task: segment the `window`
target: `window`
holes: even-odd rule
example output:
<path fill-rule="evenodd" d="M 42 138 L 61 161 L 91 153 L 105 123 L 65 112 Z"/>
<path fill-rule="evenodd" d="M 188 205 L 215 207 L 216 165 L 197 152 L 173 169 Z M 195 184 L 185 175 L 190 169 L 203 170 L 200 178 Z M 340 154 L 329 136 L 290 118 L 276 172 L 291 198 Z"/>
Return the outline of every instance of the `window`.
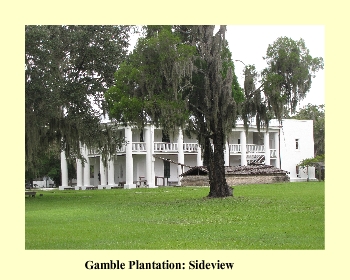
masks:
<path fill-rule="evenodd" d="M 238 139 L 238 144 L 240 144 L 240 139 Z"/>
<path fill-rule="evenodd" d="M 299 139 L 295 139 L 295 147 L 297 151 L 298 149 L 299 151 L 300 147 Z"/>
<path fill-rule="evenodd" d="M 163 160 L 164 164 L 164 178 L 170 178 L 170 162 L 166 160 Z"/>

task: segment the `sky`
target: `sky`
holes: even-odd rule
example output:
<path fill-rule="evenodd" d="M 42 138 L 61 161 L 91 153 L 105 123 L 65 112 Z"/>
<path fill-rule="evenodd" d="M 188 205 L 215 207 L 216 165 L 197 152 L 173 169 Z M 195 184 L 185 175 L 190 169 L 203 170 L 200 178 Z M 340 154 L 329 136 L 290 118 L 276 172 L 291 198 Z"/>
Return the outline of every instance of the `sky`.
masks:
<path fill-rule="evenodd" d="M 227 25 L 226 39 L 229 43 L 229 46 L 232 53 L 232 60 L 241 60 L 245 64 L 255 64 L 257 71 L 261 71 L 267 66 L 263 58 L 265 56 L 268 45 L 273 43 L 278 37 L 288 37 L 294 40 L 304 39 L 306 46 L 309 50 L 312 57 L 324 57 L 325 53 L 325 43 L 324 26 L 320 25 Z M 309 103 L 316 105 L 325 104 L 325 99 L 324 70 L 320 70 L 312 81 L 311 89 L 304 100 L 300 102 L 299 108 L 301 108 Z M 235 62 L 235 72 L 242 87 L 244 80 L 243 71 L 244 65 L 240 62 Z M 131 45 L 135 45 L 135 38 L 132 39 Z"/>

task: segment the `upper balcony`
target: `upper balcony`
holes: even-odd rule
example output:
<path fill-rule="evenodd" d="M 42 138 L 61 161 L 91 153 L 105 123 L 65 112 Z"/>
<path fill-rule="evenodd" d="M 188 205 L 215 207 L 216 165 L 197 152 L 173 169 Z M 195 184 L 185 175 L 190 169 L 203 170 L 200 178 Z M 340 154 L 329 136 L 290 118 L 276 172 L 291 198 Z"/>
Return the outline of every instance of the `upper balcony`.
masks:
<path fill-rule="evenodd" d="M 248 144 L 246 146 L 246 151 L 247 155 L 260 155 L 258 154 L 264 155 L 265 153 L 265 147 L 264 145 Z M 229 144 L 229 147 L 230 155 L 241 154 L 241 149 L 242 145 L 238 144 Z M 276 158 L 277 156 L 277 150 L 275 149 L 270 149 L 270 158 Z"/>
<path fill-rule="evenodd" d="M 153 150 L 155 154 L 176 154 L 179 152 L 178 147 L 178 143 L 174 142 L 154 142 Z M 265 145 L 247 144 L 246 147 L 246 151 L 247 155 L 259 155 L 257 154 L 265 155 Z M 132 142 L 132 154 L 145 154 L 147 151 L 145 142 Z M 183 150 L 184 154 L 196 154 L 199 147 L 197 143 L 183 143 Z M 243 145 L 237 144 L 229 144 L 230 155 L 237 155 L 241 154 L 241 146 Z M 277 154 L 276 149 L 270 149 L 270 158 L 276 158 Z M 125 154 L 125 146 L 124 146 L 117 150 L 117 154 Z"/>
<path fill-rule="evenodd" d="M 178 153 L 178 143 L 158 142 L 154 142 L 154 145 L 153 150 L 155 154 L 163 154 L 165 153 L 170 154 L 174 154 Z M 132 145 L 132 152 L 135 154 L 143 154 L 147 152 L 146 146 L 146 142 L 133 142 Z M 184 153 L 197 153 L 198 145 L 197 143 L 183 143 L 183 149 Z M 121 154 L 125 153 L 125 146 L 124 146 L 117 150 L 117 153 L 121 153 Z"/>

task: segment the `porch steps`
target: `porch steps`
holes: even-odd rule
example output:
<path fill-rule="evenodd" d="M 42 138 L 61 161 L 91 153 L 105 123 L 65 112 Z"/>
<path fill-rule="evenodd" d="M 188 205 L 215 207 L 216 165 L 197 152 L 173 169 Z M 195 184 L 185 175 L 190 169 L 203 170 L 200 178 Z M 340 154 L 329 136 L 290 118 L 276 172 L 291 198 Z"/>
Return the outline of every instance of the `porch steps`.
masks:
<path fill-rule="evenodd" d="M 248 159 L 247 157 L 247 163 L 250 164 L 256 163 L 263 164 L 265 163 L 265 156 L 263 155 L 254 155 L 252 156 Z"/>

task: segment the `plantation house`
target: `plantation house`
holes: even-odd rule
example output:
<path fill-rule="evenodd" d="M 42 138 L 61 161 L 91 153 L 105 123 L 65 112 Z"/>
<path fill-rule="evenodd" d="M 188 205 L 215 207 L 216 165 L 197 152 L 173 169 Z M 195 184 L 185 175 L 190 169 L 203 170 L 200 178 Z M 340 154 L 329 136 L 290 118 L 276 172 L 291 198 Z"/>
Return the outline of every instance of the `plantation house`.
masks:
<path fill-rule="evenodd" d="M 145 186 L 152 187 L 167 185 L 181 185 L 181 175 L 192 167 L 203 165 L 201 151 L 195 139 L 187 137 L 180 129 L 173 135 L 164 135 L 162 129 L 149 125 L 144 128 L 143 132 L 130 126 L 119 128 L 121 137 L 125 137 L 126 143 L 122 148 L 118 149 L 105 167 L 102 163 L 101 155 L 85 147 L 81 149 L 88 162 L 83 165 L 81 160 L 77 160 L 76 164 L 77 175 L 71 186 L 68 185 L 68 179 L 67 164 L 64 151 L 61 155 L 62 184 L 58 189 L 87 189 L 91 188 L 108 189 L 117 187 L 132 188 Z M 312 158 L 314 154 L 313 125 L 312 120 L 301 120 L 285 119 L 280 123 L 274 119 L 270 122 L 268 132 L 263 127 L 259 133 L 256 127 L 251 126 L 246 134 L 243 123 L 238 122 L 230 135 L 226 144 L 225 161 L 225 166 L 245 166 L 252 162 L 258 162 L 274 166 L 289 172 L 290 181 L 303 181 L 315 179 L 315 168 L 302 169 L 297 166 L 300 161 L 306 158 Z"/>

